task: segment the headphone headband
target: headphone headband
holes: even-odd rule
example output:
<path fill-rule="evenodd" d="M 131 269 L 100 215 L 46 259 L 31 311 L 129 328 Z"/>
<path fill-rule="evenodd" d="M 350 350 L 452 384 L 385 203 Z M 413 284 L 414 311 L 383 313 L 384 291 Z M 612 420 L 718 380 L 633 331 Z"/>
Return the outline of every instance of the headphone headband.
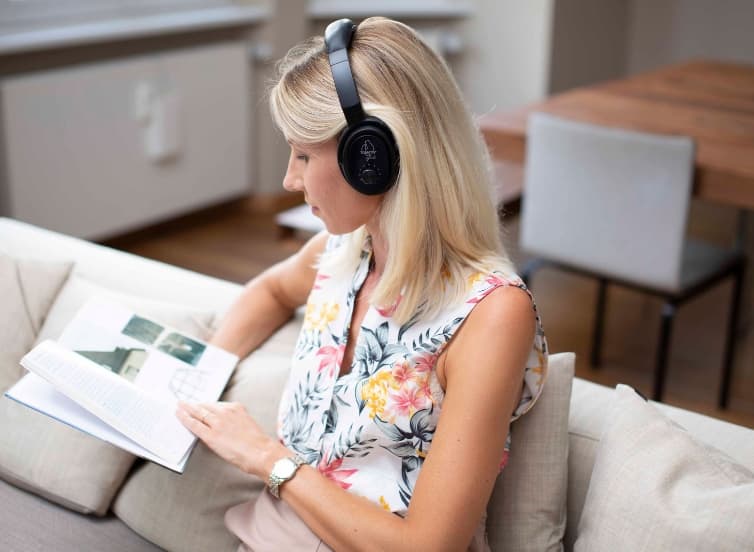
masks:
<path fill-rule="evenodd" d="M 348 52 L 356 27 L 350 19 L 342 19 L 330 23 L 325 30 L 325 46 L 339 102 L 348 124 L 339 137 L 337 159 L 342 174 L 350 186 L 360 193 L 367 195 L 383 194 L 396 182 L 399 170 L 399 153 L 393 136 L 388 126 L 379 118 L 365 115 L 349 63 Z"/>
<path fill-rule="evenodd" d="M 352 41 L 356 26 L 350 19 L 340 19 L 329 24 L 325 31 L 324 40 L 334 81 L 340 104 L 349 127 L 363 120 L 365 116 L 351 70 L 347 51 Z"/>

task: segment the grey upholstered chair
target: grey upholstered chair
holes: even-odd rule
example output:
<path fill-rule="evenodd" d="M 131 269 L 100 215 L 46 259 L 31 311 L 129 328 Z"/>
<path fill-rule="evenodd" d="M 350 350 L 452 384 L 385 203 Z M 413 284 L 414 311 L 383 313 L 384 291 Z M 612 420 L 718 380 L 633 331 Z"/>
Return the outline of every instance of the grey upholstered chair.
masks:
<path fill-rule="evenodd" d="M 686 227 L 693 175 L 694 143 L 687 137 L 657 135 L 574 122 L 536 112 L 529 118 L 524 195 L 522 204 L 520 242 L 523 250 L 536 256 L 521 272 L 525 280 L 529 280 L 533 271 L 545 262 L 594 276 L 599 279 L 597 306 L 592 347 L 592 365 L 599 366 L 607 281 L 614 281 L 664 298 L 656 363 L 653 398 L 661 401 L 674 313 L 680 304 L 728 276 L 734 277 L 735 282 L 724 355 L 719 405 L 724 408 L 727 402 L 744 265 L 743 253 L 686 239 Z"/>

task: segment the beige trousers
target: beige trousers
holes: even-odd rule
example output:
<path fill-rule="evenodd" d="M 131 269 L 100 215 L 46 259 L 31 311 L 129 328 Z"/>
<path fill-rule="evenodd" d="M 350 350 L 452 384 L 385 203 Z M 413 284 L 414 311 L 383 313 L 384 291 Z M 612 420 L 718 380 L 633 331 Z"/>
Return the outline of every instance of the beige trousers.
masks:
<path fill-rule="evenodd" d="M 256 500 L 243 503 L 229 509 L 225 515 L 225 523 L 228 529 L 242 541 L 237 552 L 268 552 L 291 551 L 332 552 L 331 548 L 322 542 L 308 527 L 286 502 L 274 498 L 264 490 Z"/>
<path fill-rule="evenodd" d="M 288 504 L 271 496 L 268 492 L 262 492 L 258 499 L 240 504 L 229 509 L 225 515 L 225 525 L 242 541 L 237 552 L 276 552 L 283 551 L 332 552 L 331 548 L 315 535 Z M 468 550 L 472 552 L 490 552 L 486 537 L 485 519 L 482 519 Z"/>

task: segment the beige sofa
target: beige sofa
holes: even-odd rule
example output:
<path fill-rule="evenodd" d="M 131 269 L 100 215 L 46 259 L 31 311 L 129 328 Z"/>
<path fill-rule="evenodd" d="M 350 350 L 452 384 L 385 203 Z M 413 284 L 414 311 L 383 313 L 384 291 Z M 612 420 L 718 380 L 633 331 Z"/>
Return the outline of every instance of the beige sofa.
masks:
<path fill-rule="evenodd" d="M 511 460 L 499 479 L 488 512 L 488 527 L 493 550 L 673 550 L 685 542 L 702 543 L 700 549 L 733 550 L 754 549 L 754 533 L 745 519 L 754 511 L 754 431 L 665 405 L 651 406 L 626 389 L 614 390 L 573 377 L 572 354 L 555 354 L 541 403 L 514 425 Z M 121 454 L 99 441 L 70 445 L 76 432 L 3 398 L 0 473 L 0 550 L 232 550 L 237 543 L 222 528 L 222 513 L 226 507 L 262 492 L 262 484 L 222 464 L 201 445 L 196 449 L 183 476 Z M 35 259 L 44 263 L 75 263 L 41 309 L 39 333 L 55 332 L 84 295 L 108 291 L 137 307 L 160 313 L 207 333 L 241 290 L 237 285 L 72 238 L 12 220 L 0 218 L 0 253 L 15 259 Z M 300 319 L 296 318 L 240 364 L 224 398 L 244 402 L 271 432 L 278 398 Z M 108 482 L 109 490 L 92 499 L 88 481 L 89 476 Z M 24 461 L 8 466 L 16 450 L 23 450 L 33 469 Z M 24 432 L 15 427 L 31 416 L 36 429 Z M 46 434 L 63 430 L 70 432 L 53 438 Z M 95 467 L 105 471 L 117 465 L 113 472 L 94 474 Z M 0 306 L 0 318 L 9 316 L 6 307 Z M 605 538 L 614 543 L 605 549 Z"/>

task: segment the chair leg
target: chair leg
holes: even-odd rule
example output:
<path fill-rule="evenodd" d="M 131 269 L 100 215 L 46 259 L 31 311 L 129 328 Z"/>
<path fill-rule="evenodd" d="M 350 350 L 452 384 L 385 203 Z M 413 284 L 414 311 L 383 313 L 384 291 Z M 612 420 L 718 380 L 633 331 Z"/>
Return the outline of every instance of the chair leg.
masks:
<path fill-rule="evenodd" d="M 676 309 L 675 305 L 671 302 L 667 302 L 662 306 L 660 336 L 657 353 L 655 372 L 655 378 L 652 399 L 661 402 L 664 388 L 664 384 L 667 366 L 668 352 L 671 338 L 672 326 Z"/>
<path fill-rule="evenodd" d="M 722 379 L 718 403 L 719 408 L 726 409 L 728 404 L 729 392 L 735 348 L 735 338 L 737 331 L 739 307 L 743 284 L 744 267 L 743 263 L 737 270 L 734 275 L 734 280 L 732 302 L 729 314 L 728 328 L 726 339 L 724 354 Z"/>
<path fill-rule="evenodd" d="M 601 362 L 601 351 L 604 321 L 604 317 L 606 302 L 607 280 L 601 277 L 598 282 L 598 292 L 595 319 L 593 330 L 591 357 L 591 365 L 595 368 L 600 366 Z"/>

